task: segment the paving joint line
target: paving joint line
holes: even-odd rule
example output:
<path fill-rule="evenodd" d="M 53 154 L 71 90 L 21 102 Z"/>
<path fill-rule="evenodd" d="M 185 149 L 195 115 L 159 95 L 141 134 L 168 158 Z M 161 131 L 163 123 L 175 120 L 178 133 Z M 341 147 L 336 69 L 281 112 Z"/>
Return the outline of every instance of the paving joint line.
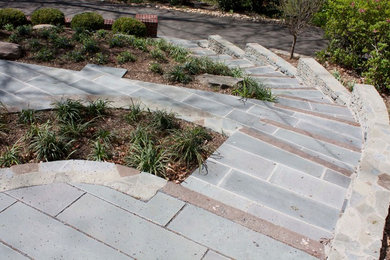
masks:
<path fill-rule="evenodd" d="M 167 228 L 168 228 L 168 227 L 172 222 L 173 220 L 174 222 L 174 218 L 175 220 L 177 216 L 186 208 L 187 204 L 188 203 L 184 203 L 184 204 L 174 215 L 164 226 L 161 227 Z"/>
<path fill-rule="evenodd" d="M 34 258 L 30 257 L 30 256 L 19 249 L 18 249 L 11 245 L 6 242 L 0 238 L 0 243 L 9 248 L 28 258 L 32 260 L 34 260 Z"/>
<path fill-rule="evenodd" d="M 82 194 L 68 205 L 62 209 L 59 213 L 58 213 L 53 217 L 57 218 L 57 216 L 64 212 L 64 211 L 70 207 L 79 200 L 87 193 L 85 192 Z"/>

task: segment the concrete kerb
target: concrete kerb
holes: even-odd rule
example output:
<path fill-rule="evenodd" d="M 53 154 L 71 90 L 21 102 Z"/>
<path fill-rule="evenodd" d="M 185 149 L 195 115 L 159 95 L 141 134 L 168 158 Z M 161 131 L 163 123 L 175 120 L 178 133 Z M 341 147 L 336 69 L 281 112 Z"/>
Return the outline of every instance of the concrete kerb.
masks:
<path fill-rule="evenodd" d="M 349 191 L 350 195 L 350 199 L 345 211 L 339 220 L 336 227 L 334 238 L 326 249 L 327 253 L 328 259 L 378 259 L 380 255 L 381 243 L 390 201 L 390 129 L 388 113 L 385 105 L 382 99 L 374 87 L 369 85 L 355 85 L 350 102 L 350 106 L 357 116 L 363 128 L 365 135 L 365 144 L 360 164 L 356 175 Z"/>

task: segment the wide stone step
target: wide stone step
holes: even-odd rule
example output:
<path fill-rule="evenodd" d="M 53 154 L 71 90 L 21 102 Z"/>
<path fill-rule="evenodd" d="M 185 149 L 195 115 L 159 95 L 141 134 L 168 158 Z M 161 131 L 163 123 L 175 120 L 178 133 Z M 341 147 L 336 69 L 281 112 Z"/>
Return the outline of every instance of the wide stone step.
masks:
<path fill-rule="evenodd" d="M 289 138 L 296 138 L 288 141 L 278 137 L 282 135 L 285 139 L 288 134 L 293 135 L 292 133 L 279 131 L 273 135 L 270 135 L 254 129 L 242 128 L 238 136 L 232 136 L 227 142 L 233 142 L 239 137 L 243 140 L 248 141 L 252 139 L 256 140 L 256 144 L 260 147 L 264 147 L 265 151 L 256 151 L 261 156 L 283 164 L 290 163 L 289 167 L 305 172 L 309 170 L 304 168 L 305 164 L 313 170 L 310 174 L 319 178 L 322 176 L 324 168 L 330 169 L 346 176 L 351 176 L 353 172 L 353 163 L 361 157 L 357 153 L 356 157 L 351 154 L 349 160 L 351 165 L 347 164 L 340 160 L 336 160 L 335 157 L 339 156 L 343 158 L 348 158 L 344 155 L 336 154 L 336 150 L 339 153 L 344 150 L 335 146 L 329 147 L 335 151 L 333 155 L 324 148 L 320 152 L 311 150 L 314 147 L 322 147 L 306 137 L 297 135 Z M 276 153 L 265 153 L 268 152 L 266 148 L 267 147 Z M 298 164 L 302 162 L 302 166 Z M 326 155 L 321 153 L 327 153 Z"/>

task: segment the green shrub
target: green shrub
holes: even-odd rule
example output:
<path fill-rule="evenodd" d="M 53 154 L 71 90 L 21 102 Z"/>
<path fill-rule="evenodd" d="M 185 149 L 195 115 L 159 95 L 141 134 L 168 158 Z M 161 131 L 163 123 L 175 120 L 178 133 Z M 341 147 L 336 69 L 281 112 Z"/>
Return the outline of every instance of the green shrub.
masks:
<path fill-rule="evenodd" d="M 45 47 L 41 49 L 34 55 L 34 59 L 41 61 L 50 61 L 54 59 L 55 58 L 55 54 L 54 51 L 46 47 Z"/>
<path fill-rule="evenodd" d="M 173 82 L 177 82 L 181 83 L 186 84 L 192 81 L 192 77 L 189 75 L 187 73 L 184 67 L 180 65 L 176 65 L 178 66 L 173 67 L 171 71 L 169 71 L 167 76 L 170 81 Z"/>
<path fill-rule="evenodd" d="M 106 144 L 101 142 L 102 141 L 95 141 L 93 144 L 93 148 L 92 152 L 89 156 L 90 159 L 96 161 L 107 161 L 111 157 L 107 150 L 107 146 Z"/>
<path fill-rule="evenodd" d="M 91 117 L 99 117 L 107 114 L 110 102 L 110 101 L 99 98 L 94 101 L 89 102 L 88 106 L 86 108 L 87 114 Z"/>
<path fill-rule="evenodd" d="M 101 29 L 97 31 L 96 30 L 96 35 L 98 38 L 105 39 L 108 33 L 107 30 Z"/>
<path fill-rule="evenodd" d="M 329 0 L 327 9 L 325 14 L 326 18 L 325 34 L 330 40 L 329 45 L 323 57 L 328 59 L 345 67 L 356 70 L 358 73 L 362 73 L 367 77 L 367 81 L 373 83 L 379 88 L 383 88 L 387 86 L 389 81 L 386 67 L 390 59 L 390 33 L 390 1 L 376 0 Z"/>
<path fill-rule="evenodd" d="M 85 108 L 82 103 L 78 100 L 67 99 L 65 100 L 61 100 L 54 103 L 54 107 L 56 111 L 56 115 L 59 121 L 62 122 L 81 122 L 84 114 Z"/>
<path fill-rule="evenodd" d="M 158 110 L 152 113 L 151 127 L 152 127 L 157 130 L 162 131 L 169 130 L 173 129 L 177 127 L 177 124 L 175 116 L 173 113 L 169 113 L 165 111 L 161 110 Z"/>
<path fill-rule="evenodd" d="M 146 35 L 146 28 L 145 24 L 133 18 L 129 17 L 120 17 L 113 23 L 112 28 L 113 32 L 116 33 L 121 33 L 133 35 L 140 37 L 142 37 Z"/>
<path fill-rule="evenodd" d="M 115 35 L 111 38 L 109 42 L 109 46 L 110 48 L 119 47 L 123 47 L 127 46 L 130 40 L 129 39 L 129 38 L 124 35 L 122 35 L 118 34 L 120 35 Z"/>
<path fill-rule="evenodd" d="M 22 124 L 31 124 L 35 122 L 36 120 L 36 118 L 35 111 L 30 109 L 25 110 L 23 109 L 19 115 L 18 121 Z"/>
<path fill-rule="evenodd" d="M 167 62 L 167 59 L 165 55 L 160 49 L 156 48 L 157 49 L 153 49 L 150 53 L 152 57 L 153 58 L 160 62 Z"/>
<path fill-rule="evenodd" d="M 255 99 L 267 101 L 274 102 L 276 101 L 276 97 L 272 95 L 272 94 L 271 90 L 267 88 L 262 84 L 260 84 L 253 79 L 248 77 L 245 77 L 243 82 L 236 87 L 233 91 L 233 94 L 240 96 L 245 99 L 248 98 L 253 98 Z"/>
<path fill-rule="evenodd" d="M 121 52 L 117 57 L 117 60 L 119 64 L 123 64 L 129 62 L 133 62 L 137 60 L 135 56 L 130 52 L 128 51 L 123 51 L 125 52 Z"/>
<path fill-rule="evenodd" d="M 184 68 L 189 74 L 196 75 L 206 73 L 216 75 L 233 76 L 233 74 L 232 69 L 231 69 L 226 65 L 222 63 L 218 62 L 214 62 L 214 61 L 207 57 L 202 57 L 200 58 L 192 58 L 187 62 L 184 64 Z"/>
<path fill-rule="evenodd" d="M 53 39 L 53 44 L 55 48 L 60 49 L 69 49 L 73 47 L 73 45 L 69 39 L 65 37 L 59 36 L 61 37 L 55 37 L 57 38 Z"/>
<path fill-rule="evenodd" d="M 98 54 L 97 52 L 93 60 L 94 62 L 95 63 L 101 65 L 107 64 L 109 62 L 109 58 L 108 55 L 102 54 L 104 53 L 99 52 Z"/>
<path fill-rule="evenodd" d="M 0 155 L 0 167 L 10 167 L 13 165 L 19 164 L 21 160 L 20 153 L 21 148 L 20 147 L 16 142 L 12 147 L 7 147 L 5 151 Z"/>
<path fill-rule="evenodd" d="M 4 30 L 12 32 L 14 30 L 14 26 L 11 24 L 7 24 L 3 26 Z"/>
<path fill-rule="evenodd" d="M 74 29 L 79 29 L 88 30 L 92 31 L 102 29 L 104 25 L 104 20 L 102 16 L 100 14 L 92 12 L 83 12 L 85 13 L 78 14 L 74 16 L 71 22 L 71 28 Z"/>
<path fill-rule="evenodd" d="M 65 21 L 65 17 L 64 13 L 57 9 L 53 8 L 42 8 L 37 10 L 36 10 L 32 13 L 31 17 L 31 21 L 33 25 L 42 24 L 63 25 Z"/>
<path fill-rule="evenodd" d="M 152 71 L 154 73 L 162 75 L 164 72 L 162 66 L 158 63 L 152 63 L 149 67 L 150 71 Z"/>
<path fill-rule="evenodd" d="M 15 33 L 19 36 L 27 36 L 31 35 L 32 31 L 32 29 L 31 25 L 22 25 L 17 27 L 16 26 Z"/>
<path fill-rule="evenodd" d="M 188 166 L 195 163 L 200 168 L 204 161 L 209 150 L 207 146 L 206 147 L 206 142 L 211 140 L 211 136 L 204 128 L 200 127 L 194 127 L 196 128 L 181 130 L 177 130 L 174 134 L 172 138 L 172 144 L 173 144 L 171 148 L 174 158 L 184 161 Z"/>
<path fill-rule="evenodd" d="M 25 15 L 22 11 L 16 9 L 10 8 L 6 8 L 4 9 L 0 9 L 0 28 L 2 28 L 7 24 L 11 24 L 15 27 L 21 25 L 23 25 L 27 23 L 27 19 Z"/>
<path fill-rule="evenodd" d="M 130 110 L 125 116 L 125 120 L 130 124 L 137 123 L 139 120 L 142 114 L 142 110 L 143 111 L 140 104 L 138 103 L 134 103 L 132 100 L 132 104 L 129 106 L 129 110 Z"/>
<path fill-rule="evenodd" d="M 76 62 L 80 62 L 84 61 L 86 57 L 84 56 L 86 55 L 84 55 L 82 50 L 74 50 L 72 51 L 71 51 L 65 55 L 66 58 L 72 61 Z"/>
<path fill-rule="evenodd" d="M 244 11 L 249 12 L 254 12 L 267 15 L 270 16 L 275 16 L 280 14 L 279 5 L 279 0 L 217 0 L 219 8 L 225 11 L 229 11 L 240 12 Z"/>
<path fill-rule="evenodd" d="M 82 42 L 83 46 L 82 48 L 83 52 L 88 53 L 95 53 L 99 51 L 100 49 L 99 45 L 97 41 L 91 37 L 85 37 Z"/>

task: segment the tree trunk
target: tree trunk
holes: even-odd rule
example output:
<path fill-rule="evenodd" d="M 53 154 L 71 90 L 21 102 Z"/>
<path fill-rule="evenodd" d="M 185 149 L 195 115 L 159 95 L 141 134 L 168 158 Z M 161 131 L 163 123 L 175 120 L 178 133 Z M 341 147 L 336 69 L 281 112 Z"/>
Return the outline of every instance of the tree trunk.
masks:
<path fill-rule="evenodd" d="M 290 58 L 291 59 L 293 59 L 295 47 L 297 39 L 297 36 L 295 35 L 293 35 L 293 42 L 291 47 Z"/>

